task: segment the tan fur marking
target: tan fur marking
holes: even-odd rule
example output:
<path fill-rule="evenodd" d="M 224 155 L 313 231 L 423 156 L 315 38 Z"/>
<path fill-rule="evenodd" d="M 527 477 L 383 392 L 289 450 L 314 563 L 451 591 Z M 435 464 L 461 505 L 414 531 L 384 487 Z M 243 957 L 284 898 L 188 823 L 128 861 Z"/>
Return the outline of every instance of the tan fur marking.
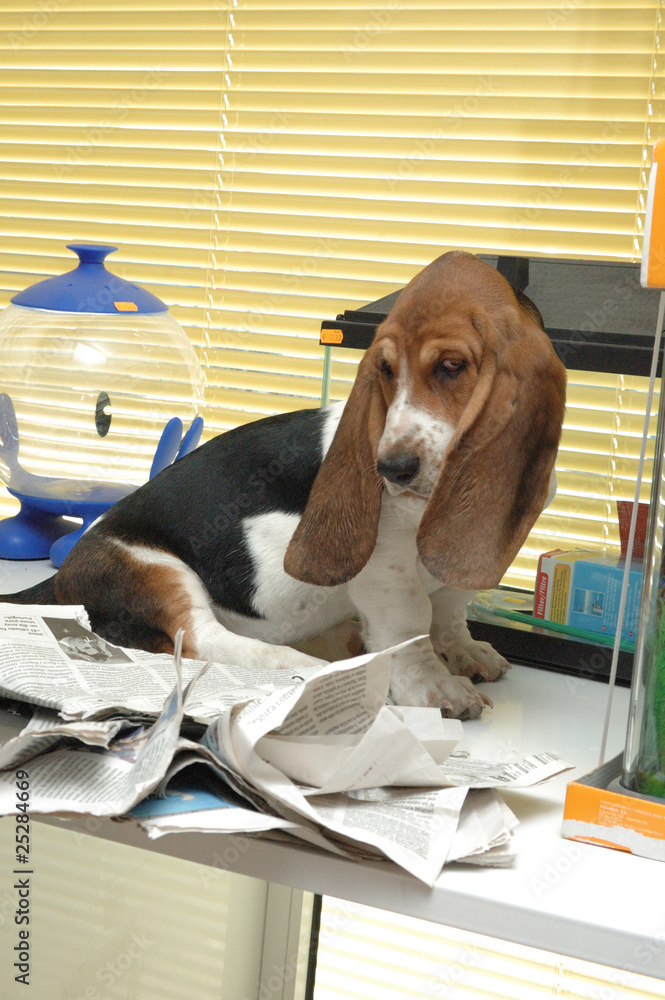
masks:
<path fill-rule="evenodd" d="M 169 637 L 168 648 L 161 651 L 172 652 L 175 636 L 180 628 L 184 631 L 182 656 L 196 658 L 196 649 L 192 621 L 193 606 L 191 597 L 182 581 L 182 574 L 173 568 L 160 566 L 147 566 L 139 561 L 137 563 L 143 576 L 143 585 L 146 591 L 150 592 L 159 608 L 159 613 L 156 617 L 156 623 Z"/>
<path fill-rule="evenodd" d="M 172 653 L 175 635 L 181 627 L 184 631 L 183 656 L 196 656 L 191 618 L 194 603 L 182 574 L 189 572 L 183 564 L 182 572 L 176 567 L 143 560 L 134 554 L 130 546 L 99 535 L 84 535 L 64 562 L 55 579 L 56 599 L 63 604 L 86 604 L 93 628 L 110 641 L 119 644 L 129 644 L 122 630 L 130 620 L 144 625 L 150 636 L 140 646 L 156 653 Z M 106 623 L 107 611 L 113 607 L 118 623 Z M 177 558 L 154 549 L 156 560 Z"/>

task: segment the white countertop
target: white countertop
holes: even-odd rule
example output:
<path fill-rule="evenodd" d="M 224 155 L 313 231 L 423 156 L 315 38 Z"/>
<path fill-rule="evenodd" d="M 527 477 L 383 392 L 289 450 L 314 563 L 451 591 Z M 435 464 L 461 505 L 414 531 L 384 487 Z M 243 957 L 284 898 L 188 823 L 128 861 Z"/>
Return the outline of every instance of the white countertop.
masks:
<path fill-rule="evenodd" d="M 576 768 L 535 789 L 503 793 L 506 800 L 521 822 L 516 831 L 517 860 L 510 869 L 491 869 L 457 864 L 446 867 L 432 890 L 389 863 L 355 863 L 303 847 L 211 834 L 177 834 L 150 841 L 133 822 L 102 821 L 86 818 L 68 823 L 72 829 L 303 889 L 339 897 L 642 974 L 665 979 L 665 864 L 621 852 L 564 840 L 560 834 L 566 785 L 597 766 L 608 687 L 602 683 L 524 667 L 514 667 L 501 682 L 485 686 L 496 706 L 479 720 L 464 723 L 466 745 L 474 754 L 491 758 L 548 750 L 557 752 Z M 0 592 L 11 592 L 48 575 L 47 563 L 8 565 L 0 560 Z M 608 758 L 622 751 L 630 692 L 616 689 L 608 743 Z M 8 583 L 22 577 L 17 587 Z"/>

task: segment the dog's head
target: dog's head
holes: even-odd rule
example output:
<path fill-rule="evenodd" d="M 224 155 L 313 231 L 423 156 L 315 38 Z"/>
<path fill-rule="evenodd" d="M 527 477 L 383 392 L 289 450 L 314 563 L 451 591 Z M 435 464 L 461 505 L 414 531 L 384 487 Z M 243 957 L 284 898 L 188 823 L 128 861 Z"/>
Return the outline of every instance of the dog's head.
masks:
<path fill-rule="evenodd" d="M 514 558 L 545 503 L 558 446 L 565 405 L 565 371 L 541 325 L 538 311 L 522 296 L 519 302 L 510 285 L 497 271 L 469 253 L 451 252 L 437 259 L 412 279 L 381 326 L 363 359 L 337 431 L 314 484 L 306 509 L 285 556 L 285 568 L 292 576 L 319 585 L 335 585 L 355 577 L 369 559 L 376 542 L 382 493 L 410 492 L 427 500 L 417 537 L 418 553 L 429 572 L 449 586 L 472 590 L 496 585 Z"/>

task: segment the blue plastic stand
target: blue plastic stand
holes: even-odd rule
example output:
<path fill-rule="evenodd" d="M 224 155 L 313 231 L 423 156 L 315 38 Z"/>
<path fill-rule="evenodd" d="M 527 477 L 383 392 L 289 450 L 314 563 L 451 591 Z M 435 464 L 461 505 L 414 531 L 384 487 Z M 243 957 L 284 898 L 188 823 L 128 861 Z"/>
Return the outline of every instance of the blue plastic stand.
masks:
<path fill-rule="evenodd" d="M 19 438 L 14 409 L 10 397 L 5 393 L 0 393 L 0 454 L 11 471 L 7 490 L 21 502 L 21 509 L 17 515 L 0 521 L 0 558 L 15 560 L 43 559 L 49 557 L 55 566 L 59 567 L 83 533 L 116 502 L 136 489 L 136 485 L 80 481 L 40 476 L 26 472 L 20 465 L 18 459 Z M 183 439 L 183 425 L 180 418 L 175 417 L 167 422 L 156 449 L 150 473 L 151 479 L 165 468 L 197 447 L 202 433 L 203 419 L 196 416 Z M 82 525 L 73 524 L 66 517 L 82 518 Z"/>
<path fill-rule="evenodd" d="M 39 559 L 47 558 L 53 545 L 64 535 L 74 531 L 77 526 L 67 521 L 60 515 L 47 513 L 31 506 L 28 498 L 16 497 L 22 501 L 19 513 L 0 522 L 0 558 L 12 560 Z M 11 495 L 18 496 L 10 490 Z"/>

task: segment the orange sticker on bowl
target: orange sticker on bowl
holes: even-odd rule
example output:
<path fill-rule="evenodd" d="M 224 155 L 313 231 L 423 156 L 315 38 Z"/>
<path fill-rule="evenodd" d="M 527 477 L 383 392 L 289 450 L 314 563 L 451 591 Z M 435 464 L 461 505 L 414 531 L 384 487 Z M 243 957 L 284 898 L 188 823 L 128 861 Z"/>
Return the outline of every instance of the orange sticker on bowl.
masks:
<path fill-rule="evenodd" d="M 117 310 L 123 312 L 138 311 L 138 307 L 135 303 L 131 302 L 114 302 L 114 305 Z"/>

